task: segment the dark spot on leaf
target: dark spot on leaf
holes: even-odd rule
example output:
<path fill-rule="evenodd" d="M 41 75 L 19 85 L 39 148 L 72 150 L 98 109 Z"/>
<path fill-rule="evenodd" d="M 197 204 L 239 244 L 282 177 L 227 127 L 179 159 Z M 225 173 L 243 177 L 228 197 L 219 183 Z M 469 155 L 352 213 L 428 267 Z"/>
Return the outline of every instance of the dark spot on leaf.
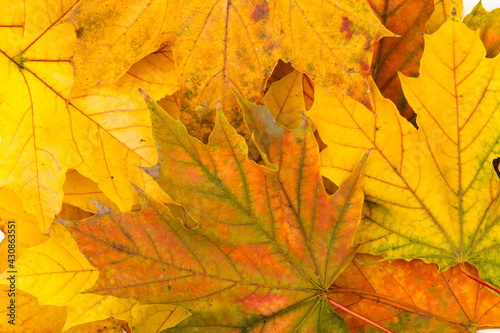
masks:
<path fill-rule="evenodd" d="M 76 35 L 78 39 L 81 39 L 82 38 L 84 33 L 84 29 L 82 28 L 80 28 L 76 30 Z"/>
<path fill-rule="evenodd" d="M 352 23 L 349 19 L 349 18 L 344 16 L 342 19 L 342 25 L 340 29 L 340 32 L 344 32 L 347 40 L 349 40 L 351 39 L 353 34 L 352 31 Z"/>
<path fill-rule="evenodd" d="M 256 6 L 253 12 L 251 17 L 254 22 L 257 22 L 263 19 L 268 17 L 269 9 L 268 5 L 266 2 L 262 4 Z"/>
<path fill-rule="evenodd" d="M 493 166 L 496 173 L 500 180 L 500 172 L 499 168 L 500 162 L 500 157 L 499 157 L 493 160 Z"/>

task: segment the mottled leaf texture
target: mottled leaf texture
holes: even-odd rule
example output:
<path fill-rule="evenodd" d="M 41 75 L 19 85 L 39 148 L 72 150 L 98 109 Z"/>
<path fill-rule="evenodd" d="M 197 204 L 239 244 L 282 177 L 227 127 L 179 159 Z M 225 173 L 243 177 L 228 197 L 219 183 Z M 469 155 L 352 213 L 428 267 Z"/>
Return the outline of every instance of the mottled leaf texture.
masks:
<path fill-rule="evenodd" d="M 329 297 L 358 313 L 367 316 L 395 332 L 434 332 L 439 333 L 474 332 L 478 329 L 500 327 L 500 307 L 498 296 L 492 293 L 485 287 L 464 275 L 457 265 L 443 273 L 438 273 L 438 267 L 434 264 L 427 264 L 419 260 L 408 261 L 403 260 L 377 262 L 380 258 L 365 254 L 358 254 L 338 278 L 330 289 Z M 339 310 L 340 314 L 345 318 L 352 332 L 380 332 L 360 319 Z"/>
<path fill-rule="evenodd" d="M 366 74 L 369 67 L 372 45 L 382 36 L 391 35 L 380 23 L 364 1 L 341 0 L 333 2 L 320 0 L 296 1 L 291 2 L 280 0 L 273 3 L 261 0 L 250 3 L 246 0 L 224 1 L 186 1 L 181 13 L 181 35 L 175 44 L 174 51 L 180 74 L 181 118 L 192 135 L 206 141 L 212 129 L 215 110 L 221 108 L 238 132 L 246 131 L 235 97 L 231 92 L 231 88 L 255 102 L 262 102 L 262 79 L 270 74 L 278 59 L 289 59 L 296 67 L 325 85 L 336 86 L 362 99 L 366 88 L 362 77 L 355 72 Z"/>
<path fill-rule="evenodd" d="M 494 9 L 493 11 L 489 12 L 484 9 L 480 1 L 464 19 L 464 23 L 470 28 L 476 30 L 480 29 L 480 35 L 487 52 L 487 57 L 495 57 L 500 51 L 500 8 Z"/>
<path fill-rule="evenodd" d="M 390 258 L 422 259 L 427 262 L 438 263 L 441 272 L 458 263 L 469 262 L 477 267 L 481 277 L 496 285 L 500 285 L 500 254 L 498 245 L 500 241 L 500 183 L 491 164 L 500 153 L 500 114 L 498 107 L 500 81 L 499 58 L 485 58 L 486 52 L 478 35 L 459 22 L 448 21 L 435 33 L 426 37 L 419 79 L 400 76 L 406 97 L 418 115 L 418 131 L 399 116 L 393 104 L 382 97 L 373 84 L 371 91 L 375 113 L 368 110 L 349 98 L 324 92 L 315 95 L 315 103 L 310 113 L 321 137 L 328 146 L 322 153 L 323 173 L 337 183 L 346 178 L 366 149 L 375 147 L 367 165 L 365 188 L 366 202 L 363 222 L 357 232 L 358 241 L 363 242 L 362 250 Z"/>
<path fill-rule="evenodd" d="M 170 117 L 146 96 L 151 110 L 156 140 L 160 155 L 161 175 L 158 182 L 201 223 L 196 230 L 188 230 L 166 213 L 165 208 L 144 195 L 143 211 L 139 214 L 110 212 L 83 221 L 65 223 L 92 264 L 99 268 L 100 277 L 92 292 L 120 296 L 131 296 L 147 302 L 165 302 L 186 307 L 193 316 L 181 322 L 173 331 L 204 332 L 276 331 L 283 332 L 345 332 L 347 327 L 342 319 L 333 311 L 325 296 L 329 286 L 349 262 L 354 252 L 352 241 L 361 213 L 363 195 L 361 188 L 366 156 L 334 196 L 326 195 L 320 178 L 318 149 L 315 139 L 305 120 L 294 132 L 285 130 L 276 123 L 267 109 L 246 104 L 247 118 L 255 126 L 254 138 L 262 153 L 267 154 L 269 167 L 259 165 L 247 159 L 247 148 L 244 141 L 228 123 L 222 112 L 218 113 L 214 130 L 207 145 L 188 135 L 184 126 Z"/>
<path fill-rule="evenodd" d="M 0 185 L 18 194 L 26 211 L 38 219 L 41 228 L 45 233 L 62 205 L 64 177 L 68 169 L 74 169 L 99 184 L 100 189 L 122 210 L 130 210 L 139 200 L 130 182 L 138 184 L 145 181 L 141 171 L 134 166 L 153 166 L 158 162 L 151 134 L 149 115 L 134 84 L 137 80 L 131 75 L 122 78 L 121 86 L 101 86 L 81 91 L 68 98 L 73 81 L 73 69 L 70 60 L 76 41 L 74 29 L 69 23 L 62 23 L 63 17 L 75 7 L 76 1 L 50 1 L 20 1 L 10 5 L 10 9 L 20 9 L 19 15 L 2 11 L 0 18 L 0 117 L 0 154 L 2 158 L 0 169 Z M 144 81 L 139 85 L 146 88 Z"/>
<path fill-rule="evenodd" d="M 77 5 L 66 20 L 75 26 L 78 41 L 72 61 L 75 68 L 75 77 L 74 90 L 78 91 L 84 88 L 92 87 L 98 84 L 113 84 L 137 61 L 156 50 L 165 39 L 168 31 L 172 31 L 172 25 L 177 15 L 174 14 L 180 1 L 154 0 L 119 0 L 82 0 Z"/>
<path fill-rule="evenodd" d="M 426 32 L 425 25 L 433 11 L 434 7 L 433 0 L 369 0 L 368 2 L 388 29 L 399 35 L 399 37 L 385 37 L 375 44 L 372 65 L 372 75 L 383 96 L 393 101 L 402 115 L 410 121 L 414 120 L 416 116 L 413 110 L 409 105 L 403 93 L 397 71 L 407 76 L 418 76 L 419 65 L 424 45 L 423 33 Z"/>

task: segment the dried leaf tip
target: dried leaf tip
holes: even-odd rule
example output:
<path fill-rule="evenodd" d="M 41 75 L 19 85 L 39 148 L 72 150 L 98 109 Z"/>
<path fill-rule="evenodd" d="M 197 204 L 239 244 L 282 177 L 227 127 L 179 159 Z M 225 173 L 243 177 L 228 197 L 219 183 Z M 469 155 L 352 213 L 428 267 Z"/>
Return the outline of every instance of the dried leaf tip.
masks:
<path fill-rule="evenodd" d="M 302 118 L 300 126 L 302 128 L 307 128 L 309 126 L 309 122 L 308 118 L 304 112 L 303 112 L 300 111 L 298 112 L 302 114 Z"/>
<path fill-rule="evenodd" d="M 459 20 L 459 18 L 457 18 L 457 9 L 458 8 L 454 7 L 451 12 L 451 17 L 449 18 L 453 21 L 458 22 Z"/>
<path fill-rule="evenodd" d="M 97 215 L 105 215 L 111 213 L 112 210 L 108 207 L 101 203 L 92 199 L 91 200 L 95 206 L 97 211 Z"/>
<path fill-rule="evenodd" d="M 156 164 L 156 165 L 152 167 L 149 167 L 135 166 L 146 173 L 150 176 L 155 180 L 159 178 L 161 175 L 161 168 L 160 164 Z"/>
<path fill-rule="evenodd" d="M 140 88 L 139 87 L 139 92 L 140 92 L 144 100 L 148 103 L 154 102 L 153 101 L 149 95 L 143 90 Z"/>

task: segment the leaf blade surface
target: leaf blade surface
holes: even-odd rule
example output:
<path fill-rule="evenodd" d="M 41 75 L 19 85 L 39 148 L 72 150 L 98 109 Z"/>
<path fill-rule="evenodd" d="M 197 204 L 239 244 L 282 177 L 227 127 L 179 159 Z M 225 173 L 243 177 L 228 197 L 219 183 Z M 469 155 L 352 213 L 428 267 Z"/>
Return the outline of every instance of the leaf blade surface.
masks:
<path fill-rule="evenodd" d="M 419 115 L 419 131 L 413 129 L 395 114 L 393 105 L 382 98 L 372 85 L 375 113 L 364 110 L 347 98 L 332 94 L 321 107 L 315 98 L 318 107 L 310 114 L 322 138 L 329 147 L 322 152 L 324 171 L 334 181 L 341 181 L 363 150 L 369 147 L 376 147 L 367 170 L 365 219 L 358 234 L 359 240 L 365 242 L 364 249 L 389 258 L 417 258 L 436 263 L 444 270 L 458 263 L 471 262 L 477 267 L 481 275 L 496 285 L 500 284 L 496 251 L 499 203 L 499 184 L 492 166 L 492 161 L 498 154 L 498 116 L 496 101 L 498 74 L 496 60 L 485 58 L 485 51 L 479 37 L 461 23 L 449 21 L 436 33 L 427 37 L 419 78 L 401 77 L 406 97 Z M 321 111 L 328 103 L 336 105 L 331 112 Z M 342 129 L 338 133 L 333 128 Z"/>
<path fill-rule="evenodd" d="M 364 161 L 334 197 L 328 197 L 324 191 L 319 173 L 318 149 L 314 137 L 305 122 L 294 132 L 287 131 L 277 125 L 271 115 L 254 121 L 265 122 L 256 131 L 266 133 L 269 140 L 257 142 L 268 147 L 269 151 L 283 151 L 276 157 L 270 157 L 269 167 L 260 166 L 247 159 L 244 141 L 227 122 L 221 112 L 217 117 L 217 124 L 207 146 L 189 136 L 181 123 L 169 117 L 149 100 L 159 149 L 162 172 L 158 183 L 201 224 L 196 230 L 187 230 L 158 204 L 144 196 L 144 209 L 140 215 L 113 212 L 76 223 L 66 222 L 83 251 L 100 270 L 100 279 L 92 292 L 121 296 L 130 295 L 148 302 L 166 302 L 181 305 L 193 313 L 192 318 L 182 322 L 173 330 L 186 331 L 200 329 L 231 332 L 239 329 L 292 331 L 296 329 L 313 332 L 320 328 L 325 331 L 346 330 L 344 323 L 332 310 L 323 293 L 355 253 L 352 243 L 362 202 L 361 179 Z M 259 107 L 250 105 L 246 117 L 253 118 Z M 98 256 L 103 251 L 111 255 Z"/>

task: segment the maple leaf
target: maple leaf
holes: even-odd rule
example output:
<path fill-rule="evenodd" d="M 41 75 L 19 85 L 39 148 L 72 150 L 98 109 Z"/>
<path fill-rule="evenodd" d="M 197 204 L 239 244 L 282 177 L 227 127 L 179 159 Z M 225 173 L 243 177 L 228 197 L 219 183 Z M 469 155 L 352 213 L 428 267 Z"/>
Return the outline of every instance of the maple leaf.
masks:
<path fill-rule="evenodd" d="M 45 242 L 49 238 L 41 233 L 35 218 L 31 215 L 26 213 L 23 208 L 21 201 L 17 195 L 4 188 L 0 188 L 0 230 L 6 235 L 4 239 L 0 244 L 0 257 L 5 259 L 0 261 L 0 272 L 7 270 L 9 265 L 14 263 L 23 253 L 25 249 L 32 247 Z M 9 256 L 9 240 L 15 241 L 15 257 Z M 9 238 L 9 229 L 15 229 L 14 237 L 12 230 Z M 9 221 L 13 224 L 9 227 Z"/>
<path fill-rule="evenodd" d="M 130 0 L 122 1 L 109 0 L 103 1 L 86 0 L 78 2 L 78 6 L 64 19 L 75 26 L 76 33 L 78 40 L 72 61 L 75 67 L 75 77 L 74 90 L 78 91 L 84 88 L 89 88 L 98 84 L 113 84 L 125 74 L 136 62 L 157 50 L 161 43 L 165 40 L 167 32 L 171 31 L 175 25 L 175 15 L 168 15 L 176 12 L 181 1 L 142 1 Z"/>
<path fill-rule="evenodd" d="M 330 290 L 331 298 L 359 314 L 367 316 L 395 332 L 474 332 L 480 329 L 500 327 L 500 308 L 498 304 L 498 296 L 492 293 L 484 286 L 462 274 L 458 265 L 442 273 L 438 273 L 438 267 L 433 264 L 427 264 L 419 260 L 397 260 L 391 263 L 367 254 L 357 254 L 349 265 L 335 281 Z M 339 310 L 353 332 L 370 332 L 376 330 L 349 313 Z"/>
<path fill-rule="evenodd" d="M 461 18 L 463 11 L 463 4 L 462 0 L 434 0 L 434 10 L 427 24 L 427 29 L 430 34 L 438 30 L 440 26 L 450 18 L 450 17 L 455 16 Z"/>
<path fill-rule="evenodd" d="M 328 148 L 322 151 L 323 173 L 337 183 L 345 178 L 365 149 L 375 148 L 367 166 L 365 188 L 366 202 L 365 217 L 357 233 L 358 241 L 363 243 L 362 250 L 389 258 L 420 258 L 427 262 L 438 263 L 441 272 L 456 264 L 468 262 L 476 266 L 481 276 L 495 285 L 500 285 L 498 234 L 500 183 L 491 163 L 500 154 L 499 133 L 500 114 L 497 110 L 499 72 L 497 64 L 500 58 L 485 58 L 486 53 L 478 35 L 459 22 L 448 21 L 435 33 L 426 37 L 426 45 L 421 63 L 419 79 L 400 76 L 406 97 L 418 114 L 418 131 L 398 115 L 394 105 L 380 95 L 375 85 L 371 86 L 373 113 L 348 97 L 316 90 L 315 103 L 309 114 Z"/>
<path fill-rule="evenodd" d="M 361 189 L 364 160 L 333 197 L 326 196 L 320 179 L 318 150 L 314 137 L 304 121 L 299 128 L 292 132 L 285 130 L 274 121 L 268 110 L 244 102 L 243 106 L 254 133 L 254 139 L 267 158 L 268 168 L 247 159 L 245 142 L 230 126 L 222 113 L 218 113 L 214 130 L 207 146 L 189 136 L 184 126 L 170 117 L 148 98 L 160 157 L 161 173 L 158 182 L 201 223 L 196 230 L 187 230 L 162 207 L 144 195 L 143 211 L 138 215 L 109 211 L 79 222 L 64 222 L 77 241 L 81 250 L 100 271 L 100 277 L 92 292 L 120 296 L 130 296 L 146 302 L 168 302 L 188 308 L 193 314 L 192 319 L 183 320 L 175 329 L 182 330 L 210 329 L 221 331 L 268 329 L 287 331 L 294 327 L 306 331 L 340 332 L 346 329 L 344 321 L 333 312 L 324 294 L 354 254 L 352 241 L 360 216 L 363 197 Z"/>
<path fill-rule="evenodd" d="M 26 22 L 12 23 L 8 12 L 0 18 L 0 73 L 3 84 L 0 90 L 1 153 L 3 160 L 0 169 L 0 186 L 19 195 L 26 211 L 39 219 L 41 229 L 45 232 L 62 205 L 64 176 L 68 169 L 74 169 L 99 184 L 99 188 L 122 210 L 129 211 L 140 201 L 130 181 L 143 188 L 149 186 L 150 180 L 134 166 L 151 166 L 156 164 L 157 158 L 151 135 L 149 115 L 137 90 L 138 82 L 144 88 L 150 88 L 159 96 L 161 90 L 171 94 L 178 88 L 170 81 L 165 81 L 165 76 L 172 76 L 172 62 L 159 65 L 167 51 L 163 47 L 159 53 L 152 54 L 138 64 L 114 86 L 100 86 L 75 93 L 69 98 L 70 89 L 73 83 L 73 68 L 69 61 L 76 42 L 74 28 L 68 23 L 62 23 L 64 16 L 73 9 L 76 2 L 61 3 L 52 0 L 46 5 L 55 10 L 47 12 L 44 4 L 34 1 L 26 3 L 24 9 L 20 1 L 18 8 L 26 12 Z M 151 75 L 152 70 L 162 68 L 159 74 Z"/>
<path fill-rule="evenodd" d="M 399 109 L 401 114 L 410 121 L 413 121 L 416 115 L 404 96 L 398 76 L 398 71 L 407 76 L 418 76 L 418 69 L 424 45 L 423 33 L 426 32 L 425 25 L 434 10 L 433 0 L 406 1 L 402 0 L 369 0 L 368 2 L 379 17 L 382 23 L 390 30 L 399 35 L 398 37 L 384 37 L 374 45 L 372 65 L 372 75 L 383 96 L 392 100 Z"/>
<path fill-rule="evenodd" d="M 236 100 L 230 91 L 230 87 L 257 102 L 262 102 L 262 78 L 269 74 L 278 59 L 290 59 L 297 67 L 317 78 L 324 84 L 333 84 L 360 96 L 364 95 L 352 87 L 364 87 L 363 78 L 350 72 L 367 72 L 371 47 L 379 37 L 390 34 L 378 22 L 368 6 L 362 2 L 354 4 L 350 1 L 338 1 L 334 3 L 323 1 L 292 2 L 278 1 L 273 5 L 260 1 L 250 6 L 246 1 L 221 1 L 201 2 L 187 1 L 181 11 L 181 35 L 175 42 L 175 51 L 180 80 L 181 119 L 192 135 L 206 141 L 213 125 L 214 110 L 218 104 L 239 132 L 244 132 L 245 128 Z"/>
<path fill-rule="evenodd" d="M 62 320 L 62 329 L 66 330 L 73 326 L 111 317 L 125 321 L 138 332 L 144 333 L 162 330 L 175 325 L 190 314 L 186 310 L 176 306 L 164 304 L 140 304 L 136 299 L 120 299 L 115 297 L 89 294 L 81 294 L 94 285 L 98 277 L 98 272 L 79 251 L 75 242 L 68 231 L 58 224 L 53 225 L 56 236 L 42 244 L 25 250 L 23 256 L 15 263 L 16 271 L 16 287 L 33 295 L 41 306 L 59 306 L 58 314 L 67 313 L 67 320 Z M 35 316 L 38 310 L 32 307 L 21 307 L 16 308 L 21 318 Z M 7 271 L 0 275 L 0 283 L 10 285 L 9 278 L 12 273 Z M 10 300 L 5 292 L 0 297 L 4 302 Z"/>
<path fill-rule="evenodd" d="M 500 18 L 499 20 L 500 13 L 500 9 L 496 9 L 490 12 L 487 11 L 483 8 L 481 0 L 464 19 L 464 23 L 470 28 L 475 30 L 480 29 L 481 39 L 485 45 L 487 53 L 487 57 L 495 57 L 500 51 Z"/>
<path fill-rule="evenodd" d="M 78 325 L 71 328 L 65 331 L 65 333 L 80 333 L 87 332 L 110 333 L 117 333 L 130 332 L 130 328 L 127 323 L 127 322 L 122 320 L 118 320 L 114 318 L 108 318 L 101 320 L 92 322 Z"/>
<path fill-rule="evenodd" d="M 306 105 L 306 99 L 307 93 L 314 95 L 314 91 L 311 85 L 308 85 L 308 79 L 306 75 L 299 71 L 292 68 L 292 72 L 289 73 L 271 84 L 264 97 L 266 105 L 277 122 L 281 125 L 289 129 L 293 129 L 298 127 L 302 121 L 303 115 L 307 108 Z M 310 89 L 306 93 L 305 89 Z"/>
<path fill-rule="evenodd" d="M 0 285 L 0 298 L 4 298 L 2 303 L 3 305 L 0 314 L 3 318 L 0 322 L 0 330 L 5 333 L 22 332 L 33 332 L 48 333 L 61 332 L 66 318 L 66 308 L 50 305 L 39 305 L 36 298 L 29 294 L 20 290 L 15 289 L 16 296 L 15 301 L 15 311 L 14 318 L 10 317 L 10 309 L 6 307 L 10 304 L 10 300 L 3 296 L 9 293 L 10 286 Z M 8 320 L 14 319 L 16 325 L 9 324 Z"/>

